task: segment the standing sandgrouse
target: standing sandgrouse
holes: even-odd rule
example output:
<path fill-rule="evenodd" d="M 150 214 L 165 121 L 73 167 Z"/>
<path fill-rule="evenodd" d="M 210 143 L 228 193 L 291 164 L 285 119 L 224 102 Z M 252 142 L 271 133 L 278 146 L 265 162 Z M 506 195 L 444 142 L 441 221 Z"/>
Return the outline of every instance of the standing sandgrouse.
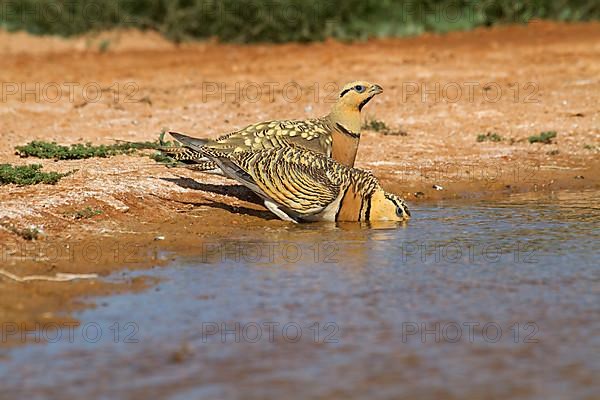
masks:
<path fill-rule="evenodd" d="M 321 154 L 305 150 L 293 145 L 278 148 L 225 153 L 215 149 L 205 148 L 204 155 L 218 166 L 224 174 L 236 180 L 253 191 L 263 199 L 266 207 L 283 220 L 297 222 L 324 221 L 404 221 L 411 217 L 405 202 L 396 195 L 384 192 L 377 180 L 370 172 L 345 166 Z"/>
<path fill-rule="evenodd" d="M 202 150 L 206 148 L 216 150 L 224 154 L 250 150 L 260 150 L 292 145 L 323 154 L 347 166 L 353 167 L 359 143 L 361 130 L 361 109 L 376 95 L 382 93 L 383 89 L 378 85 L 363 81 L 358 81 L 347 84 L 343 87 L 330 113 L 324 117 L 304 120 L 280 120 L 268 121 L 254 124 L 212 140 L 195 138 L 176 132 L 168 132 L 184 147 L 171 147 L 161 149 L 164 153 L 181 162 L 189 165 L 196 170 L 215 170 L 215 164 L 204 157 Z"/>

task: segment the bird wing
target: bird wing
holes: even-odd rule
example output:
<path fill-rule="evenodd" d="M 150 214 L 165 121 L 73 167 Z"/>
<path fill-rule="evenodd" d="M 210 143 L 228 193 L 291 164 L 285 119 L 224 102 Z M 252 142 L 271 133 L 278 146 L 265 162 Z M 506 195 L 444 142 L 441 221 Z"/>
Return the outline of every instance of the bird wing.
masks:
<path fill-rule="evenodd" d="M 230 133 L 213 140 L 208 139 L 196 138 L 174 131 L 169 132 L 181 145 L 195 151 L 200 151 L 206 147 L 225 153 L 253 150 L 260 150 L 295 145 L 316 152 L 331 156 L 332 142 L 331 132 L 332 128 L 328 118 L 321 118 L 302 120 L 277 120 L 258 123 Z"/>
<path fill-rule="evenodd" d="M 322 118 L 303 120 L 281 120 L 271 121 L 254 124 L 235 132 L 220 137 L 207 143 L 206 146 L 226 153 L 253 150 L 261 150 L 286 146 L 290 144 L 294 144 L 313 151 L 330 155 L 331 151 L 331 129 L 328 121 Z"/>
<path fill-rule="evenodd" d="M 269 202 L 273 203 L 287 214 L 295 218 L 302 218 L 320 213 L 329 205 L 337 199 L 340 193 L 340 182 L 331 176 L 331 164 L 335 164 L 324 156 L 292 147 L 225 154 L 210 150 L 204 153 L 209 158 L 216 162 L 227 175 L 248 187 Z"/>
<path fill-rule="evenodd" d="M 258 151 L 267 149 L 294 146 L 326 155 L 328 157 L 332 157 L 332 129 L 328 117 L 303 120 L 281 120 L 264 122 L 251 125 L 243 129 L 220 137 L 214 140 L 196 138 L 174 131 L 168 132 L 183 146 L 179 148 L 162 148 L 163 153 L 184 164 L 193 165 L 200 170 L 212 170 L 216 168 L 215 164 L 207 160 L 204 155 L 206 150 L 213 150 L 225 154 L 248 151 Z"/>

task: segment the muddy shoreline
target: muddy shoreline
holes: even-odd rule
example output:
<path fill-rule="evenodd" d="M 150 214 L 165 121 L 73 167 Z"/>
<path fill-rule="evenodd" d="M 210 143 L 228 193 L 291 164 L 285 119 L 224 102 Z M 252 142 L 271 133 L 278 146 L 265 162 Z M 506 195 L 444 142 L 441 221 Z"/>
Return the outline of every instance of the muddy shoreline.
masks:
<path fill-rule="evenodd" d="M 22 229 L 35 225 L 42 233 L 37 241 L 27 241 L 5 228 L 0 228 L 1 266 L 13 274 L 97 273 L 103 278 L 115 272 L 166 265 L 175 254 L 199 254 L 198 242 L 230 238 L 246 226 L 279 226 L 286 223 L 275 219 L 242 188 L 224 178 L 164 167 L 142 154 L 73 161 L 22 159 L 14 154 L 14 146 L 38 139 L 66 144 L 85 142 L 110 144 L 117 140 L 153 141 L 164 127 L 211 137 L 251 122 L 281 117 L 302 118 L 325 114 L 329 108 L 327 83 L 343 84 L 346 80 L 365 79 L 380 83 L 386 91 L 365 108 L 366 114 L 408 134 L 404 137 L 364 131 L 356 166 L 373 170 L 387 189 L 405 197 L 409 205 L 441 200 L 498 198 L 515 193 L 600 189 L 600 23 L 564 24 L 539 22 L 524 26 L 506 27 L 405 39 L 374 40 L 351 45 L 331 41 L 307 45 L 248 46 L 222 45 L 210 42 L 176 46 L 152 34 L 135 32 L 108 32 L 92 39 L 62 39 L 0 33 L 0 76 L 3 82 L 16 83 L 17 92 L 2 99 L 0 163 L 43 163 L 45 171 L 78 171 L 53 186 L 0 186 L 0 223 Z M 130 279 L 125 274 L 120 282 L 107 282 L 103 279 L 63 283 L 43 282 L 18 283 L 0 277 L 0 320 L 28 329 L 50 321 L 73 321 L 69 313 L 94 305 L 94 295 L 147 289 L 154 281 L 142 278 Z M 249 102 L 248 83 L 279 82 L 272 95 Z M 65 82 L 100 86 L 105 95 L 94 101 L 81 90 L 65 91 Z M 552 144 L 529 143 L 527 137 L 551 130 L 558 134 Z M 292 102 L 282 87 L 296 81 L 304 94 Z M 477 135 L 495 132 L 503 138 L 498 142 L 476 142 Z M 87 207 L 102 213 L 76 220 L 73 213 Z M 107 52 L 100 52 L 92 43 L 109 38 L 111 45 Z M 55 83 L 62 89 L 57 101 L 47 101 Z M 36 94 L 22 94 L 20 84 L 28 84 Z M 463 91 L 457 101 L 449 91 L 458 87 Z M 496 99 L 489 93 L 499 87 L 503 94 Z M 0 347 L 23 342 L 3 339 Z M 481 88 L 466 96 L 468 85 Z M 222 84 L 233 94 L 218 93 Z"/>

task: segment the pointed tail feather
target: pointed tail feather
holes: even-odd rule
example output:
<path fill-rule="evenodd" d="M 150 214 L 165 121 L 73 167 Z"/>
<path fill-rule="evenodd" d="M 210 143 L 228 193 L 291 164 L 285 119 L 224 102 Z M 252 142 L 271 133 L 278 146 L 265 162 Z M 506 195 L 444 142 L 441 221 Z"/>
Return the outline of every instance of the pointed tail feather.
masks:
<path fill-rule="evenodd" d="M 217 167 L 215 163 L 204 156 L 202 152 L 192 150 L 185 147 L 162 147 L 158 149 L 165 155 L 183 164 L 188 168 L 197 171 L 204 171 L 216 169 Z"/>
<path fill-rule="evenodd" d="M 207 160 L 203 160 L 205 161 L 198 161 L 197 163 L 191 164 L 186 164 L 182 166 L 193 171 L 202 172 L 204 172 L 211 171 L 219 169 L 219 168 L 213 161 Z"/>
<path fill-rule="evenodd" d="M 203 172 L 211 172 L 218 173 L 219 168 L 215 162 L 207 158 L 202 151 L 193 149 L 189 147 L 169 146 L 163 146 L 158 149 L 162 154 L 171 158 L 179 163 L 176 167 L 183 167 L 194 171 Z"/>
<path fill-rule="evenodd" d="M 169 134 L 184 146 L 186 146 L 194 150 L 199 151 L 202 146 L 206 145 L 210 141 L 207 139 L 196 138 L 174 131 L 169 131 Z"/>

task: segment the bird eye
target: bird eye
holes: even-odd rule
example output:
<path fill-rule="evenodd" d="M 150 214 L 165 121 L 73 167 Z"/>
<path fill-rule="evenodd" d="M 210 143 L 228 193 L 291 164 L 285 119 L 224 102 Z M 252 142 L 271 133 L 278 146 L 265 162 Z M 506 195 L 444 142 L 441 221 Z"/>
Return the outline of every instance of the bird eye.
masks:
<path fill-rule="evenodd" d="M 364 87 L 366 86 L 361 85 L 357 85 L 353 88 L 359 93 L 360 93 L 364 92 L 366 88 Z"/>

